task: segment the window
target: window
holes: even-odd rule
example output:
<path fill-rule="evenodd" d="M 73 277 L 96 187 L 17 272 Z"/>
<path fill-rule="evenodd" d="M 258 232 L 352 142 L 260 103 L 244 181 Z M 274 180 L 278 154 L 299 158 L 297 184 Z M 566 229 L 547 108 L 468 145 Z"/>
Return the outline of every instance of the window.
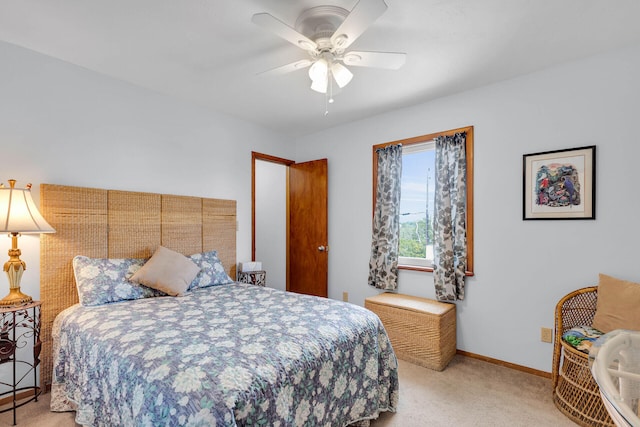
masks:
<path fill-rule="evenodd" d="M 399 258 L 399 264 L 420 267 L 431 267 L 433 263 L 433 217 L 434 195 L 435 145 L 433 141 L 403 146 L 400 213 Z"/>
<path fill-rule="evenodd" d="M 473 275 L 473 127 L 466 127 L 373 146 L 373 200 L 375 213 L 375 188 L 377 180 L 377 160 L 376 149 L 391 145 L 402 144 L 403 148 L 402 182 L 401 187 L 399 253 L 399 268 L 412 270 L 433 271 L 433 217 L 435 182 L 435 144 L 433 140 L 438 136 L 451 135 L 461 132 L 466 132 L 467 175 L 467 275 Z"/>

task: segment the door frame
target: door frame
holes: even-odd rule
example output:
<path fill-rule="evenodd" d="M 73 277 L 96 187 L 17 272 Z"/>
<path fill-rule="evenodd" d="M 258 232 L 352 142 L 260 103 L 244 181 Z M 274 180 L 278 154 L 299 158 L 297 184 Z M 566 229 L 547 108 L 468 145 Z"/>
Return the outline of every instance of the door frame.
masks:
<path fill-rule="evenodd" d="M 286 167 L 286 186 L 285 190 L 287 195 L 286 206 L 286 227 L 285 231 L 286 237 L 286 258 L 285 262 L 286 276 L 286 290 L 289 290 L 289 275 L 290 271 L 289 260 L 289 248 L 290 244 L 289 227 L 289 166 L 296 163 L 295 161 L 266 154 L 252 151 L 251 164 L 251 259 L 255 262 L 256 243 L 255 239 L 256 233 L 255 206 L 256 187 L 255 164 L 256 160 L 265 161 L 282 165 Z"/>

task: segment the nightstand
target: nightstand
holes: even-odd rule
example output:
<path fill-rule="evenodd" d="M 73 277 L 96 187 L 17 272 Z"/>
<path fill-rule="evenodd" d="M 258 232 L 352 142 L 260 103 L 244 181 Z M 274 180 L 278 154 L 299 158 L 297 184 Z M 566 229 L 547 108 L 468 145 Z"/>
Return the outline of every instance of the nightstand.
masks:
<path fill-rule="evenodd" d="M 41 348 L 40 333 L 40 312 L 41 304 L 38 300 L 18 307 L 0 307 L 0 365 L 11 364 L 11 379 L 7 381 L 1 380 L 0 385 L 10 389 L 0 394 L 0 407 L 9 406 L 0 410 L 1 413 L 13 410 L 13 425 L 16 425 L 16 409 L 32 401 L 37 401 L 41 391 L 37 384 L 37 375 L 36 368 L 40 362 L 39 356 Z M 31 342 L 33 343 L 33 352 L 27 350 Z M 25 359 L 31 356 L 31 361 Z M 26 351 L 21 351 L 24 347 Z"/>
<path fill-rule="evenodd" d="M 239 271 L 237 281 L 239 282 L 257 285 L 260 286 L 266 286 L 266 271 L 262 270 L 258 271 L 240 272 Z"/>

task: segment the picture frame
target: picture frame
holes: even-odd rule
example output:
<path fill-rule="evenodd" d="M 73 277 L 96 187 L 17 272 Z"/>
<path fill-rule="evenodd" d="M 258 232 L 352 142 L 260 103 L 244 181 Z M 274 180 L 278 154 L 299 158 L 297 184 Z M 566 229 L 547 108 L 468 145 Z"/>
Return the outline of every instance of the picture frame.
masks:
<path fill-rule="evenodd" d="M 595 220 L 596 178 L 596 146 L 586 146 L 574 148 L 528 154 L 523 154 L 523 220 Z"/>

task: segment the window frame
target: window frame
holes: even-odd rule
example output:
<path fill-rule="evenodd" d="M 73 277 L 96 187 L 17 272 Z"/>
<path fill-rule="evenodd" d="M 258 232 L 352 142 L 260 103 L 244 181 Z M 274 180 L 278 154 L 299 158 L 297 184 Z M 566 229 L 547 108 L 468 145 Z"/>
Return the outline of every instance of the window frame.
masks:
<path fill-rule="evenodd" d="M 473 126 L 459 128 L 415 137 L 406 139 L 379 144 L 372 146 L 373 169 L 372 186 L 373 190 L 372 199 L 372 217 L 375 213 L 378 160 L 376 150 L 387 146 L 400 144 L 404 147 L 417 144 L 428 142 L 440 136 L 451 136 L 457 133 L 466 132 L 466 147 L 467 181 L 467 198 L 466 202 L 467 208 L 467 219 L 466 223 L 467 229 L 467 268 L 465 272 L 467 276 L 474 276 L 474 233 L 473 226 L 474 220 L 473 197 L 474 184 L 473 179 L 473 161 L 474 131 Z M 402 270 L 407 270 L 433 272 L 433 267 L 426 267 L 411 265 L 399 264 L 398 268 Z"/>

